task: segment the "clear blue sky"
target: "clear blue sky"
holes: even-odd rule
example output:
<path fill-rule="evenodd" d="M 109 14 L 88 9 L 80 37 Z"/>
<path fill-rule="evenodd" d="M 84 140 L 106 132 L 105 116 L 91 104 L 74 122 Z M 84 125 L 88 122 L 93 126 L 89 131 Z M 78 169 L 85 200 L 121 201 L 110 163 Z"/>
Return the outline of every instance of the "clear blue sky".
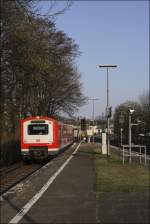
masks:
<path fill-rule="evenodd" d="M 149 89 L 149 1 L 74 1 L 72 8 L 64 14 L 57 17 L 56 22 L 56 27 L 61 30 L 62 30 L 77 43 L 82 54 L 77 60 L 77 65 L 82 76 L 81 80 L 83 84 L 83 93 L 90 98 L 99 98 L 99 101 L 95 101 L 95 117 L 105 111 L 106 105 L 106 70 L 97 68 L 99 64 L 118 64 L 118 69 L 111 69 L 109 73 L 110 88 L 110 103 L 114 110 L 116 106 L 128 100 L 138 100 L 139 96 L 145 91 Z M 92 102 L 89 102 L 89 104 L 81 108 L 78 115 L 92 118 Z M 41 4 L 45 7 L 49 4 L 46 0 Z"/>

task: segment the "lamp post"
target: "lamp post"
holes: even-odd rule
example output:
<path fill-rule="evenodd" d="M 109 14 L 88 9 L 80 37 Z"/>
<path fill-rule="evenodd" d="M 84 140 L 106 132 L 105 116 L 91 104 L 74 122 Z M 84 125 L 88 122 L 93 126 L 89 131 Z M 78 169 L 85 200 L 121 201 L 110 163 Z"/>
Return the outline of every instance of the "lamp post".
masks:
<path fill-rule="evenodd" d="M 99 68 L 106 68 L 107 72 L 107 103 L 106 110 L 107 124 L 107 156 L 109 156 L 109 139 L 110 129 L 109 131 L 110 127 L 109 129 L 110 123 L 110 118 L 109 111 L 111 108 L 109 102 L 109 76 L 108 72 L 109 68 L 115 68 L 118 66 L 116 65 L 99 65 Z"/>
<path fill-rule="evenodd" d="M 92 98 L 87 100 L 92 100 L 93 104 L 93 108 L 92 106 L 93 110 L 92 108 L 92 114 L 93 126 L 92 130 L 93 138 L 93 145 L 94 143 L 94 101 L 96 100 L 100 100 L 97 98 Z"/>
<path fill-rule="evenodd" d="M 132 134 L 131 129 L 133 125 L 137 125 L 136 124 L 132 124 L 131 121 L 131 116 L 135 110 L 133 109 L 129 109 L 129 161 L 130 165 L 132 161 L 131 158 L 131 154 L 132 140 Z"/>
<path fill-rule="evenodd" d="M 132 143 L 132 126 L 136 126 L 141 124 L 143 123 L 145 122 L 143 122 L 139 120 L 138 119 L 137 123 L 132 123 L 131 121 L 131 117 L 135 110 L 133 109 L 129 109 L 129 161 L 130 165 L 132 161 L 131 157 Z"/>
<path fill-rule="evenodd" d="M 122 147 L 122 138 L 123 128 L 122 128 L 120 129 L 121 133 L 120 132 L 121 136 L 120 135 L 121 139 L 120 137 L 120 143 Z"/>

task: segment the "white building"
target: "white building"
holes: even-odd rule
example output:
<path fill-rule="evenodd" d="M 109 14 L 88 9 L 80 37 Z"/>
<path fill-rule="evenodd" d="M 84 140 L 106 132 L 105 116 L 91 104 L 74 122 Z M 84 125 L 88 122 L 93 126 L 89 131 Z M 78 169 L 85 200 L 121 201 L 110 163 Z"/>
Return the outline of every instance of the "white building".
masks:
<path fill-rule="evenodd" d="M 87 130 L 87 134 L 88 136 L 92 136 L 94 133 L 94 135 L 99 134 L 102 132 L 102 129 L 99 129 L 97 125 L 93 126 L 89 126 Z"/>

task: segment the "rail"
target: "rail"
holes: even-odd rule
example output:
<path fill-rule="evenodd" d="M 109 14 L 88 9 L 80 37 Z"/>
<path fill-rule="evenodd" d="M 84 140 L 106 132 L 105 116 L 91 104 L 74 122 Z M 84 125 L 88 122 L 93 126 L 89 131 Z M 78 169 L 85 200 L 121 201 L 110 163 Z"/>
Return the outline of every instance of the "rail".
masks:
<path fill-rule="evenodd" d="M 28 165 L 23 163 L 19 163 L 17 167 L 17 165 L 5 170 L 1 170 L 0 177 L 1 178 L 0 185 L 0 195 L 2 195 L 9 190 L 14 186 L 20 182 L 25 179 L 39 169 L 44 165 L 38 164 L 28 164 Z"/>

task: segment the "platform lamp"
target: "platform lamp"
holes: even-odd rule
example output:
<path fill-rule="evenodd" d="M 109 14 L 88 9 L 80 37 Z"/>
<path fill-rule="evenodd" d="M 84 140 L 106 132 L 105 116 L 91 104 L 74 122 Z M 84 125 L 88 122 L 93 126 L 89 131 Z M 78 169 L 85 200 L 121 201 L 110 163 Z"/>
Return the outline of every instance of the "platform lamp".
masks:
<path fill-rule="evenodd" d="M 109 77 L 108 70 L 111 68 L 115 68 L 118 66 L 116 65 L 111 65 L 107 64 L 105 65 L 99 65 L 99 68 L 106 68 L 107 74 L 107 103 L 106 110 L 107 124 L 107 158 L 109 155 L 109 141 L 110 127 L 109 128 L 110 124 L 110 119 L 109 112 L 111 109 L 109 102 Z"/>

